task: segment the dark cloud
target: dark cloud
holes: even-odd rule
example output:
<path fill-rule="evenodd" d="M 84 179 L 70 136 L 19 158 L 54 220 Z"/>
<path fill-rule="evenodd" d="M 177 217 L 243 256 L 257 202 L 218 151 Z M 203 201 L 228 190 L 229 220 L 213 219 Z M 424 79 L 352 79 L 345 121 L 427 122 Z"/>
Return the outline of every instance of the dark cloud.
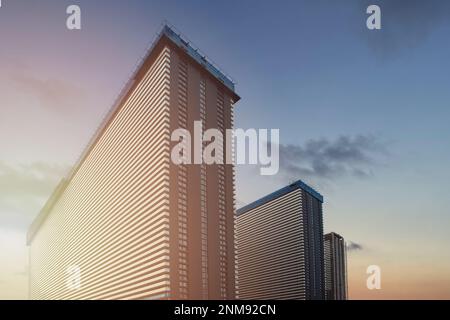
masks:
<path fill-rule="evenodd" d="M 365 23 L 362 26 L 362 32 L 372 50 L 378 55 L 384 58 L 391 58 L 423 44 L 435 30 L 450 18 L 450 1 L 446 0 L 364 0 L 358 2 L 358 10 L 365 13 L 368 6 L 374 4 L 380 6 L 381 12 L 382 30 L 367 30 Z"/>
<path fill-rule="evenodd" d="M 352 251 L 360 251 L 364 249 L 364 247 L 360 244 L 350 241 L 348 241 L 347 244 L 347 251 L 351 252 Z"/>
<path fill-rule="evenodd" d="M 312 178 L 316 180 L 328 181 L 342 176 L 367 177 L 373 174 L 372 169 L 378 164 L 376 159 L 383 154 L 388 154 L 385 145 L 381 143 L 373 136 L 367 136 L 359 135 L 354 137 L 342 136 L 334 140 L 323 139 L 309 140 L 303 146 L 295 145 L 280 145 L 280 173 L 288 179 L 307 178 Z"/>

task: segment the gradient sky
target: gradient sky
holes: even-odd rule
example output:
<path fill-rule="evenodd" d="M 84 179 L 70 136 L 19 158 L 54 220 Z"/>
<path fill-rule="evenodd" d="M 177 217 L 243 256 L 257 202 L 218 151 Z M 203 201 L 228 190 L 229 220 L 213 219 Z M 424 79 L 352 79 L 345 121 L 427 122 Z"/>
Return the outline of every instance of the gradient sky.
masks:
<path fill-rule="evenodd" d="M 450 128 L 450 59 L 450 3 L 444 0 L 350 1 L 317 0 L 305 1 L 196 1 L 41 0 L 37 1 L 3 0 L 0 17 L 0 298 L 27 298 L 27 249 L 25 245 L 26 229 L 36 215 L 58 181 L 78 158 L 104 115 L 166 19 L 180 30 L 237 81 L 237 90 L 243 99 L 236 105 L 236 126 L 240 128 L 280 128 L 281 170 L 277 176 L 261 177 L 255 167 L 238 167 L 237 186 L 238 205 L 246 204 L 297 179 L 301 179 L 315 187 L 325 198 L 324 210 L 325 231 L 335 231 L 352 243 L 349 255 L 350 297 L 354 299 L 450 299 L 450 198 L 447 193 L 450 188 Z M 65 26 L 66 7 L 76 3 L 82 8 L 82 31 L 68 31 Z M 382 12 L 382 31 L 369 31 L 365 25 L 367 16 L 365 10 L 369 4 L 380 4 Z M 382 289 L 370 291 L 366 287 L 366 267 L 373 264 L 382 267 Z"/>

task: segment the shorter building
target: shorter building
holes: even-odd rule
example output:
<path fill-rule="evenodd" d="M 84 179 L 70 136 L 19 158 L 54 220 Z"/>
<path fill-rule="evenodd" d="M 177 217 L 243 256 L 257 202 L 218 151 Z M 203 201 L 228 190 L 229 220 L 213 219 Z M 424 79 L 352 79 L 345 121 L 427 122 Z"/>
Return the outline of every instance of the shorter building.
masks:
<path fill-rule="evenodd" d="M 237 274 L 237 299 L 278 299 L 321 300 L 325 298 L 324 287 L 323 240 L 323 226 L 322 209 L 323 197 L 317 192 L 300 180 L 238 210 L 236 220 Z"/>
<path fill-rule="evenodd" d="M 344 238 L 338 234 L 332 232 L 324 235 L 325 280 L 325 284 L 326 300 L 347 300 L 347 269 L 346 246 Z"/>

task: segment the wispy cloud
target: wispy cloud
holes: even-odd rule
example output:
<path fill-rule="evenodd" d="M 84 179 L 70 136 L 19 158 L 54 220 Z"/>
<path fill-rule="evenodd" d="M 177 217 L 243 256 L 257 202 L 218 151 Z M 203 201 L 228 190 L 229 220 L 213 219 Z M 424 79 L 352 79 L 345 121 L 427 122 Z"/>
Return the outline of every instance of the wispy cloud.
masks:
<path fill-rule="evenodd" d="M 364 247 L 360 244 L 350 241 L 348 241 L 347 244 L 347 251 L 351 252 L 352 251 L 360 251 L 364 249 Z"/>
<path fill-rule="evenodd" d="M 50 164 L 42 162 L 36 162 L 29 164 L 25 164 L 13 165 L 0 161 L 0 194 L 2 197 L 7 196 L 35 196 L 40 197 L 48 195 L 49 190 L 52 189 L 62 176 L 67 170 L 66 166 L 55 164 Z"/>
<path fill-rule="evenodd" d="M 236 198 L 236 208 L 241 208 L 247 205 L 249 203 L 247 203 L 243 201 L 238 198 Z"/>
<path fill-rule="evenodd" d="M 33 74 L 30 70 L 24 67 L 18 67 L 11 71 L 9 78 L 11 84 L 24 95 L 28 95 L 37 100 L 41 107 L 51 111 L 62 113 L 67 113 L 81 107 L 85 104 L 86 93 L 79 87 L 65 80 L 53 78 L 42 78 Z"/>
<path fill-rule="evenodd" d="M 429 0 L 425 1 L 421 0 L 364 0 L 358 2 L 358 8 L 359 12 L 364 12 L 369 5 L 376 4 L 380 6 L 381 10 L 382 29 L 375 31 L 368 31 L 363 24 L 363 34 L 372 50 L 381 57 L 386 59 L 395 57 L 424 43 L 429 37 L 439 26 L 450 18 L 450 1 L 446 0 Z"/>
<path fill-rule="evenodd" d="M 68 170 L 67 166 L 37 162 L 29 164 L 11 164 L 0 161 L 0 225 L 4 227 L 9 226 L 14 226 L 14 227 L 26 225 L 32 217 L 36 215 L 42 204 L 50 194 L 60 180 Z"/>
<path fill-rule="evenodd" d="M 329 181 L 344 176 L 352 176 L 360 178 L 372 176 L 374 167 L 378 165 L 377 158 L 381 155 L 387 155 L 387 150 L 386 146 L 373 136 L 358 135 L 353 137 L 345 136 L 341 136 L 334 140 L 324 139 L 312 139 L 306 142 L 303 146 L 299 145 L 280 145 L 280 172 L 284 177 L 289 179 L 306 178 L 313 178 L 314 180 Z"/>

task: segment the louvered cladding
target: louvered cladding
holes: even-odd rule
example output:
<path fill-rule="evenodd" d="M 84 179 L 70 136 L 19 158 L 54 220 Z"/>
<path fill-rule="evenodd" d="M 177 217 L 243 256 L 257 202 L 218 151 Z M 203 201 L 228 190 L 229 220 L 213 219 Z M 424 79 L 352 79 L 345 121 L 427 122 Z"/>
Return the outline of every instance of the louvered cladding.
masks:
<path fill-rule="evenodd" d="M 237 269 L 237 296 L 242 299 L 323 299 L 323 242 L 318 237 L 323 237 L 321 202 L 300 188 L 291 186 L 239 210 L 236 219 Z"/>
<path fill-rule="evenodd" d="M 325 291 L 327 300 L 347 300 L 347 268 L 346 245 L 344 238 L 333 232 L 325 235 L 324 237 L 325 281 Z"/>
<path fill-rule="evenodd" d="M 106 129 L 76 173 L 34 240 L 30 250 L 31 268 L 31 296 L 40 299 L 57 297 L 61 299 L 132 299 L 162 297 L 170 292 L 169 273 L 169 205 L 168 200 L 169 181 L 168 177 L 169 163 L 169 89 L 170 51 L 163 50 L 157 60 Z M 81 286 L 79 290 L 67 290 L 67 267 L 73 265 L 81 269 Z"/>

